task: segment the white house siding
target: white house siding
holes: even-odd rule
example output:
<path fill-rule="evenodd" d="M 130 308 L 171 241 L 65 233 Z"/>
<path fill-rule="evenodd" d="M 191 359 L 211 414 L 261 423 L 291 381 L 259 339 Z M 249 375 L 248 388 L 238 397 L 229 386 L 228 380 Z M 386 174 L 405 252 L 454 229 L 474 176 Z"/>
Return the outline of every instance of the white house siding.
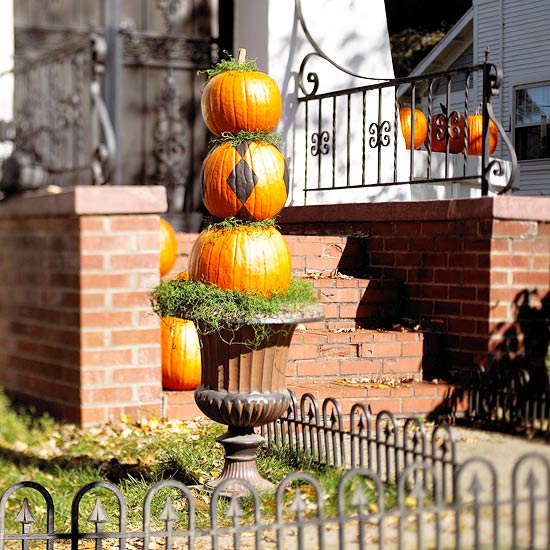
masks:
<path fill-rule="evenodd" d="M 502 66 L 504 77 L 500 96 L 494 100 L 496 114 L 513 137 L 514 111 L 514 88 L 519 85 L 531 84 L 550 81 L 550 0 L 474 0 L 474 59 L 478 62 L 483 62 L 486 48 L 491 48 L 490 60 Z M 528 161 L 520 163 L 520 194 L 543 194 L 550 195 L 550 161 Z M 506 157 L 504 150 L 499 153 Z"/>

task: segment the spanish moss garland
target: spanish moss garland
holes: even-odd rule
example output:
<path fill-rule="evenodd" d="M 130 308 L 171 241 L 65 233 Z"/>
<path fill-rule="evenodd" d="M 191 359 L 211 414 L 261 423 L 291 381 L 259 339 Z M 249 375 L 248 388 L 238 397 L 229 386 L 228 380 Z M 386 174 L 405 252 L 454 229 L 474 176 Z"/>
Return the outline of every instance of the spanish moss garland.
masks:
<path fill-rule="evenodd" d="M 222 59 L 216 63 L 213 67 L 205 70 L 198 71 L 198 74 L 207 74 L 207 81 L 219 74 L 229 71 L 254 72 L 258 71 L 256 60 L 250 59 L 240 59 L 232 57 L 225 49 L 223 53 L 227 56 L 227 59 Z"/>
<path fill-rule="evenodd" d="M 151 305 L 154 312 L 161 317 L 169 316 L 192 320 L 200 331 L 204 334 L 226 330 L 233 334 L 246 325 L 252 326 L 255 340 L 242 343 L 253 349 L 258 347 L 269 335 L 272 330 L 268 323 L 262 322 L 262 319 L 281 316 L 290 316 L 300 313 L 304 307 L 316 303 L 318 299 L 311 284 L 305 280 L 293 279 L 285 291 L 275 292 L 269 296 L 265 296 L 255 291 L 223 290 L 215 285 L 188 280 L 185 274 L 163 281 L 152 290 L 149 295 Z"/>
<path fill-rule="evenodd" d="M 218 146 L 229 142 L 233 147 L 237 147 L 247 141 L 256 141 L 266 143 L 278 147 L 283 145 L 283 139 L 278 133 L 263 131 L 249 131 L 241 130 L 235 134 L 228 132 L 223 132 L 218 136 L 213 137 L 209 142 L 211 146 Z"/>
<path fill-rule="evenodd" d="M 230 217 L 222 219 L 210 217 L 206 220 L 207 229 L 212 230 L 230 231 L 231 230 L 243 226 L 260 229 L 265 229 L 276 226 L 276 222 L 275 218 L 270 218 L 254 221 L 253 220 L 249 221 L 244 220 L 234 217 Z"/>

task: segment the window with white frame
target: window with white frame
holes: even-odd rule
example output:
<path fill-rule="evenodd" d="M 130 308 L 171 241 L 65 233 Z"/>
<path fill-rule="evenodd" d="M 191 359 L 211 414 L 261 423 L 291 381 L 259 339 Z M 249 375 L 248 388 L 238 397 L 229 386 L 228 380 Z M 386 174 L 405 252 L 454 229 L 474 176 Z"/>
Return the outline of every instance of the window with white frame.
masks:
<path fill-rule="evenodd" d="M 519 160 L 550 159 L 550 83 L 516 87 L 515 90 L 515 148 Z"/>

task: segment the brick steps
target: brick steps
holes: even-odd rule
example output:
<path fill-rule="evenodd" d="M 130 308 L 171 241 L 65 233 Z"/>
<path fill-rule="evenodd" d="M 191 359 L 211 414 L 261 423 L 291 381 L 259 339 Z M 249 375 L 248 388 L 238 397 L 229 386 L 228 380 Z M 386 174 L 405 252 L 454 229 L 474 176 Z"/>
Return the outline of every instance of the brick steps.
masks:
<path fill-rule="evenodd" d="M 378 387 L 368 384 L 346 385 L 326 378 L 312 378 L 308 381 L 304 380 L 296 382 L 290 381 L 288 387 L 296 396 L 298 400 L 305 394 L 311 394 L 318 402 L 320 406 L 327 397 L 335 398 L 340 405 L 344 415 L 349 414 L 350 410 L 355 403 L 363 403 L 370 407 L 371 413 L 376 414 L 383 410 L 388 410 L 399 416 L 422 416 L 431 414 L 443 409 L 447 411 L 449 404 L 449 398 L 455 388 L 446 384 L 421 381 L 407 382 L 395 387 Z M 195 404 L 193 391 L 164 391 L 163 417 L 189 419 L 199 416 L 204 416 Z M 464 400 L 457 404 L 456 412 L 460 413 L 466 409 L 468 401 Z"/>
<path fill-rule="evenodd" d="M 287 385 L 299 398 L 306 393 L 310 393 L 320 402 L 327 397 L 335 397 L 340 403 L 343 413 L 347 414 L 354 403 L 363 402 L 371 407 L 373 413 L 386 409 L 400 415 L 426 415 L 441 406 L 450 388 L 446 385 L 422 381 L 422 363 L 429 351 L 425 349 L 424 335 L 420 332 L 400 330 L 364 329 L 330 329 L 305 325 L 295 331 L 289 351 Z M 189 418 L 203 415 L 194 402 L 193 392 L 164 391 L 163 415 L 168 417 Z M 364 383 L 367 378 L 376 383 Z M 380 382 L 384 383 L 384 387 L 378 387 Z"/>

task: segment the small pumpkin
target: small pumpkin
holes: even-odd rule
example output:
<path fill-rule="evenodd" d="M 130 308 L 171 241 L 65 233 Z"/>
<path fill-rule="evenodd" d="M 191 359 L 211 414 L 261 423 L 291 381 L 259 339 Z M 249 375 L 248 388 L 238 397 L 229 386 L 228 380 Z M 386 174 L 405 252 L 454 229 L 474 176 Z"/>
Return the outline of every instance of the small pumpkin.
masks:
<path fill-rule="evenodd" d="M 420 109 L 414 108 L 414 149 L 419 149 L 426 139 L 428 130 L 426 117 Z M 399 109 L 399 113 L 401 129 L 406 145 L 407 150 L 411 150 L 411 137 L 412 115 L 412 107 L 403 107 Z"/>
<path fill-rule="evenodd" d="M 164 388 L 174 390 L 192 390 L 198 387 L 201 381 L 201 362 L 200 345 L 196 327 L 192 321 L 173 317 L 161 317 L 161 324 L 162 383 Z"/>
<path fill-rule="evenodd" d="M 203 200 L 206 207 L 213 216 L 219 218 L 235 217 L 247 221 L 257 221 L 274 217 L 284 207 L 288 194 L 288 180 L 285 160 L 283 154 L 273 145 L 260 141 L 244 141 L 235 146 L 228 141 L 212 149 L 204 160 L 201 178 Z"/>
<path fill-rule="evenodd" d="M 224 132 L 229 132 L 235 134 L 240 131 L 261 131 L 272 132 L 277 125 L 282 112 L 282 99 L 280 91 L 274 80 L 268 75 L 257 70 L 255 64 L 245 63 L 246 50 L 240 49 L 238 60 L 225 64 L 233 69 L 218 72 L 208 80 L 203 90 L 201 98 L 201 111 L 206 125 L 213 134 L 220 135 Z"/>
<path fill-rule="evenodd" d="M 272 226 L 263 227 L 252 224 L 240 224 L 226 228 L 212 226 L 201 233 L 193 245 L 189 259 L 189 280 L 218 285 L 223 290 L 255 290 L 264 295 L 270 295 L 275 291 L 286 290 L 291 282 L 291 258 L 287 243 L 279 231 Z"/>
<path fill-rule="evenodd" d="M 436 114 L 431 116 L 431 148 L 432 152 L 445 152 L 448 140 L 449 148 L 449 153 L 460 153 L 464 150 L 465 130 L 465 117 L 456 113 L 451 113 L 448 118 L 443 114 Z M 428 149 L 428 141 L 426 137 L 425 145 Z"/>
<path fill-rule="evenodd" d="M 167 274 L 174 266 L 177 260 L 178 248 L 178 244 L 175 232 L 171 225 L 161 217 L 160 222 L 160 247 L 159 270 L 161 277 Z"/>
<path fill-rule="evenodd" d="M 468 116 L 468 155 L 481 156 L 483 145 L 483 115 L 478 114 Z M 495 123 L 491 120 L 489 120 L 489 154 L 491 154 L 495 151 L 498 141 L 498 129 Z"/>

